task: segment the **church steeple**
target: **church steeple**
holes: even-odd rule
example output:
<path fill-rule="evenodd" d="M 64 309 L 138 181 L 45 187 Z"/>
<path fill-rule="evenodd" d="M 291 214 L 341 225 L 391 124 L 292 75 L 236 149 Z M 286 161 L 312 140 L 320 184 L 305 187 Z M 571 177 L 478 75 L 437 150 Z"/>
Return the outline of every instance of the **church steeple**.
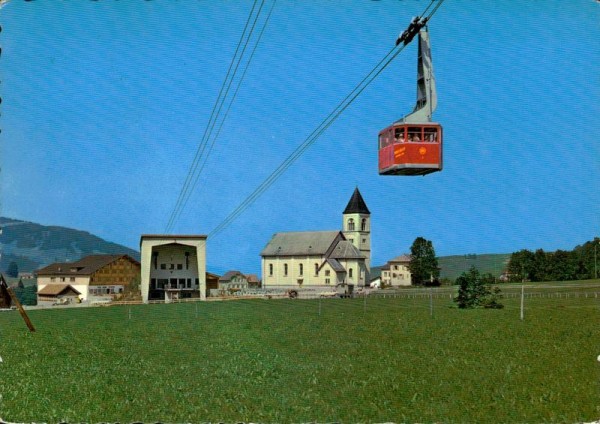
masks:
<path fill-rule="evenodd" d="M 352 214 L 356 213 L 363 214 L 370 214 L 370 212 L 366 205 L 358 188 L 356 187 L 350 200 L 343 213 L 344 214 Z"/>
<path fill-rule="evenodd" d="M 344 235 L 365 257 L 365 263 L 367 270 L 367 282 L 370 269 L 371 244 L 370 237 L 370 212 L 357 186 L 356 187 L 343 213 L 343 220 L 342 231 Z"/>

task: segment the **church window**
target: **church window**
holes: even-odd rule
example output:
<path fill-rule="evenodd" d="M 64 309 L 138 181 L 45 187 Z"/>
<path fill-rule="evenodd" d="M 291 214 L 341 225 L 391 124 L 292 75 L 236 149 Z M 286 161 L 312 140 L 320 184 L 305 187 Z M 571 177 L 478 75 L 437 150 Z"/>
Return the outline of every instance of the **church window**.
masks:
<path fill-rule="evenodd" d="M 362 231 L 366 231 L 367 227 L 367 222 L 366 218 L 363 218 L 361 224 L 361 229 Z"/>
<path fill-rule="evenodd" d="M 287 276 L 288 274 L 288 264 L 284 264 L 284 276 Z"/>
<path fill-rule="evenodd" d="M 269 275 L 272 276 L 273 276 L 273 264 L 269 264 Z"/>
<path fill-rule="evenodd" d="M 354 231 L 355 227 L 354 220 L 353 218 L 349 218 L 347 222 L 347 225 L 348 231 Z"/>
<path fill-rule="evenodd" d="M 302 276 L 303 274 L 303 264 L 299 264 L 299 275 Z"/>

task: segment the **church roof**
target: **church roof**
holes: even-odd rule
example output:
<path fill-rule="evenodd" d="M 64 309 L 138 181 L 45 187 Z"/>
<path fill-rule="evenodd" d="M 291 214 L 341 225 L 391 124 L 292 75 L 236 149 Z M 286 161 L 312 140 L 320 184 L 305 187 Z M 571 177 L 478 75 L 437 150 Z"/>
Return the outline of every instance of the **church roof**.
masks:
<path fill-rule="evenodd" d="M 367 207 L 365 202 L 360 193 L 357 186 L 350 200 L 343 213 L 344 214 L 360 213 L 361 214 L 371 214 Z"/>
<path fill-rule="evenodd" d="M 330 258 L 326 260 L 326 261 L 332 268 L 335 272 L 344 273 L 346 272 L 346 270 L 342 265 L 340 262 L 335 259 Z"/>
<path fill-rule="evenodd" d="M 361 253 L 350 241 L 344 240 L 340 240 L 337 245 L 334 249 L 329 257 L 335 259 L 361 259 L 366 257 Z"/>
<path fill-rule="evenodd" d="M 339 231 L 316 231 L 312 232 L 289 232 L 275 233 L 261 253 L 261 256 L 283 256 L 306 255 L 325 255 L 341 232 Z"/>

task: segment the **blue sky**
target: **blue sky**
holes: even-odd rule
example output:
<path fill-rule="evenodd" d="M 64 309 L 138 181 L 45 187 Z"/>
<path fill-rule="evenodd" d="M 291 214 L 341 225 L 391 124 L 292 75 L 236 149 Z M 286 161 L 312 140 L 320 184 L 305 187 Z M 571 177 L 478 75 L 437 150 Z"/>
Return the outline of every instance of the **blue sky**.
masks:
<path fill-rule="evenodd" d="M 411 110 L 415 100 L 416 42 L 408 46 L 298 161 L 247 210 L 208 243 L 208 269 L 218 273 L 235 268 L 247 273 L 260 273 L 260 252 L 274 232 L 341 229 L 341 213 L 357 185 L 372 213 L 372 263 L 376 265 L 407 251 L 418 235 L 432 240 L 438 255 L 511 252 L 523 249 L 569 249 L 600 234 L 600 6 L 595 0 L 531 0 L 496 1 L 446 0 L 429 24 L 439 104 L 433 118 L 445 127 L 444 171 L 423 177 L 380 177 L 377 172 L 377 132 Z M 76 228 L 137 249 L 141 233 L 164 233 L 252 6 L 251 1 L 12 1 L 2 7 L 1 57 L 0 214 L 13 218 Z M 316 127 L 392 47 L 399 32 L 428 5 L 429 0 L 278 1 L 238 94 L 197 186 L 172 233 L 207 234 L 217 227 Z"/>

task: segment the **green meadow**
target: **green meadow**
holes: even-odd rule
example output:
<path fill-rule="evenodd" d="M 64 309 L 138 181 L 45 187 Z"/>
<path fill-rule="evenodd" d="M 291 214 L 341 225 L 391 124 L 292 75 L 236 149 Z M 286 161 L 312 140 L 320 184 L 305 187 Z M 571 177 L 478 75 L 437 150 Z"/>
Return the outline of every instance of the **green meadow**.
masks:
<path fill-rule="evenodd" d="M 520 298 L 504 299 L 504 310 L 458 310 L 449 298 L 394 298 L 287 300 L 247 300 L 159 305 L 119 306 L 28 311 L 37 331 L 29 334 L 17 311 L 0 313 L 0 417 L 9 422 L 390 422 L 587 422 L 600 419 L 600 342 L 600 298 L 589 292 L 586 297 L 526 299 L 524 320 L 520 321 Z"/>

